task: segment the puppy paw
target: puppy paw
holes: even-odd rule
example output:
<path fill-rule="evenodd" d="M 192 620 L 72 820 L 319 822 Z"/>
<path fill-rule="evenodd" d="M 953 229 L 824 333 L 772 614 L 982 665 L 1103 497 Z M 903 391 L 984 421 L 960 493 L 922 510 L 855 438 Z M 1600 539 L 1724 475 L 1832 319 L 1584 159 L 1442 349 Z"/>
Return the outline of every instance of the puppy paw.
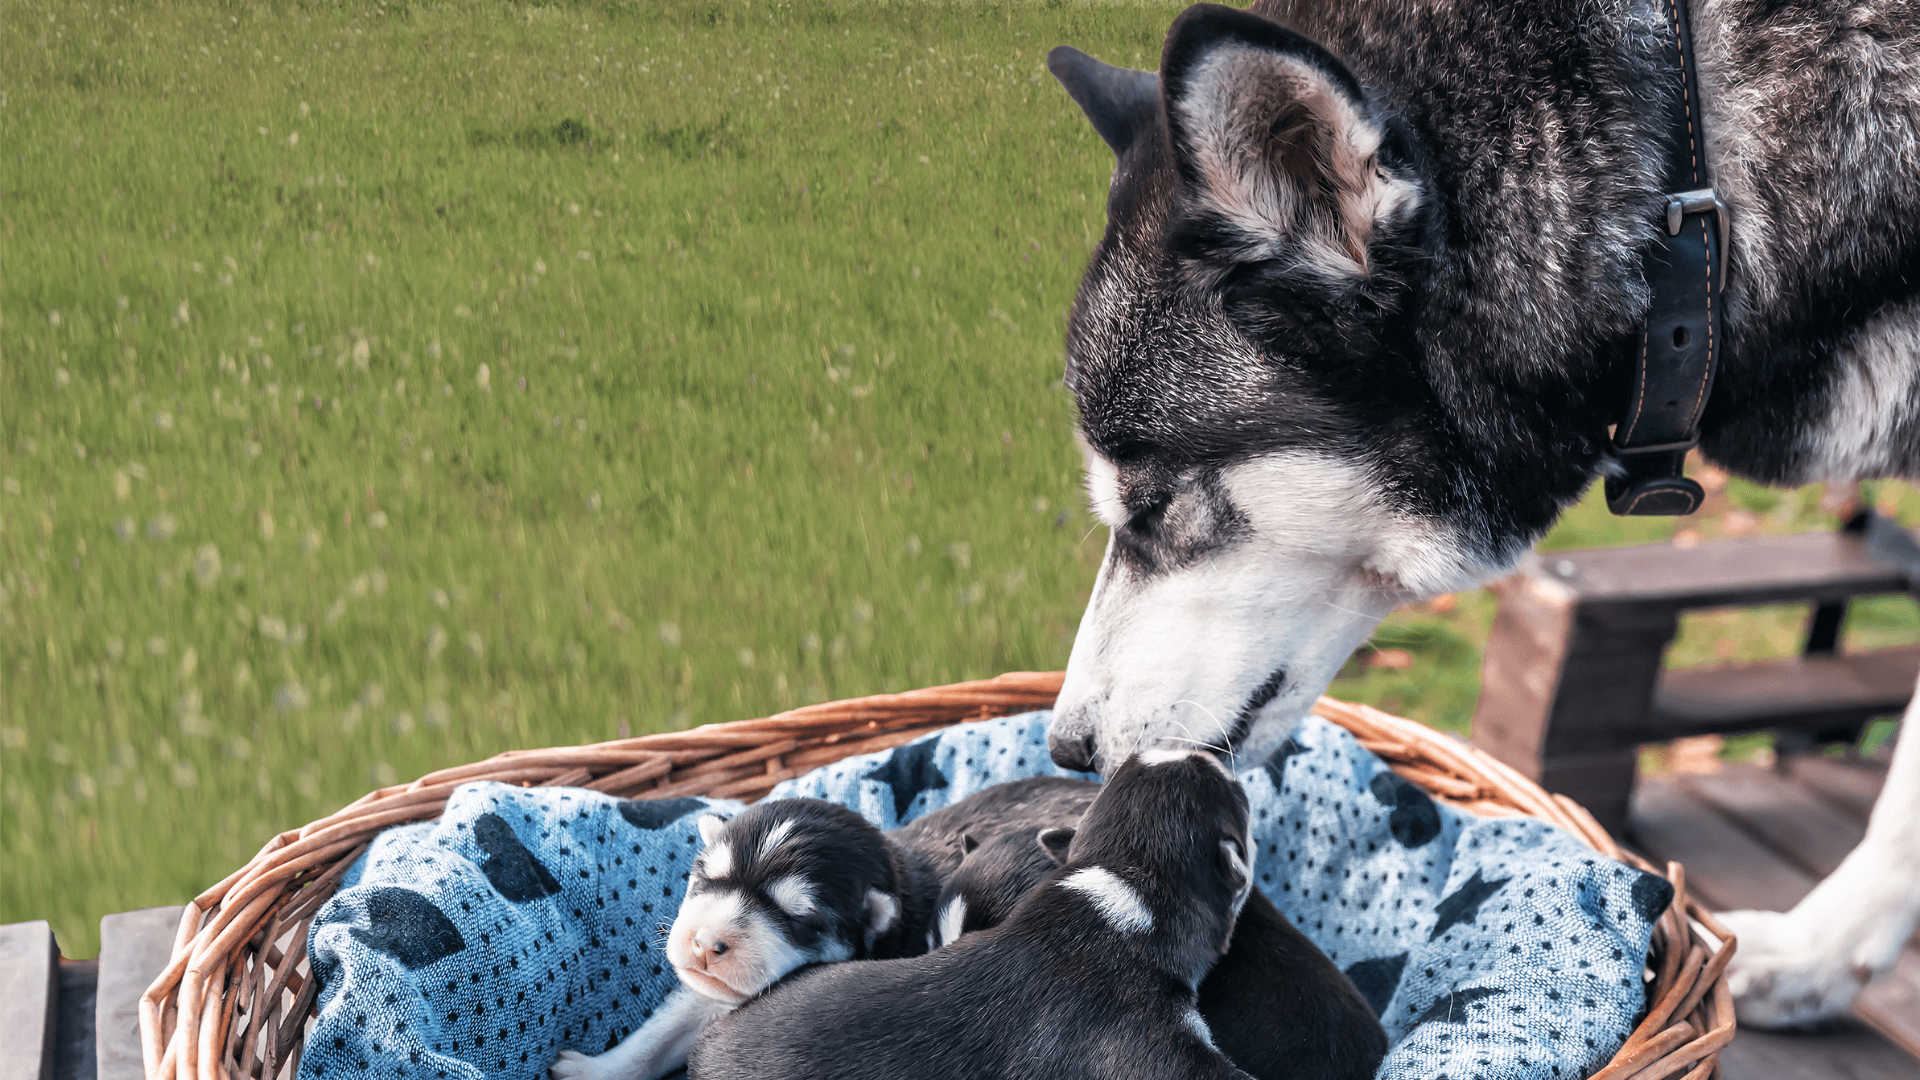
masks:
<path fill-rule="evenodd" d="M 571 1050 L 562 1050 L 549 1069 L 550 1076 L 557 1080 L 606 1080 L 597 1059 Z"/>
<path fill-rule="evenodd" d="M 1719 918 L 1738 938 L 1737 950 L 1727 972 L 1739 1022 L 1759 1028 L 1790 1028 L 1812 1026 L 1844 1015 L 1874 972 L 1871 966 L 1859 963 L 1853 949 L 1784 912 L 1737 911 L 1720 914 Z"/>

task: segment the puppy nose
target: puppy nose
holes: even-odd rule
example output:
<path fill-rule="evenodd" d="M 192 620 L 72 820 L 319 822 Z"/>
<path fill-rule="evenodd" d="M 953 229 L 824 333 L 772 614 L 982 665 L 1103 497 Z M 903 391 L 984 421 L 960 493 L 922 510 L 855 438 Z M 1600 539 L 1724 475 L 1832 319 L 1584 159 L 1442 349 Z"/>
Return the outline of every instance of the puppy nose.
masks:
<path fill-rule="evenodd" d="M 1093 732 L 1065 730 L 1057 726 L 1049 733 L 1048 742 L 1050 755 L 1055 764 L 1062 768 L 1078 771 L 1093 770 Z"/>
<path fill-rule="evenodd" d="M 731 947 L 724 939 L 704 929 L 695 929 L 690 936 L 691 952 L 704 963 L 711 957 L 718 957 L 727 953 Z"/>

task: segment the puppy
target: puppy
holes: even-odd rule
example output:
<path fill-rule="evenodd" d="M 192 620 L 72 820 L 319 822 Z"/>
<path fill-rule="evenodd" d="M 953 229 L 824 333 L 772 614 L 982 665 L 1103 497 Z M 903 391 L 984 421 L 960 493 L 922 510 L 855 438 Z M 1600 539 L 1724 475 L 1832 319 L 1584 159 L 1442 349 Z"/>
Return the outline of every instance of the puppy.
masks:
<path fill-rule="evenodd" d="M 950 944 L 964 934 L 991 928 L 1005 921 L 1020 900 L 1040 884 L 1047 874 L 1066 862 L 1066 851 L 1076 830 L 1070 826 L 1008 832 L 982 843 L 969 833 L 961 835 L 962 860 L 953 874 L 946 879 L 936 904 L 937 918 L 934 930 L 939 945 Z"/>
<path fill-rule="evenodd" d="M 640 1028 L 607 1053 L 593 1057 L 563 1050 L 549 1071 L 556 1080 L 654 1080 L 684 1065 L 689 1047 L 705 1026 L 802 965 L 915 955 L 926 950 L 939 881 L 930 863 L 847 808 L 818 800 L 792 799 L 760 803 L 729 821 L 708 814 L 697 821 L 705 847 L 691 870 L 687 895 L 668 935 L 666 953 L 682 982 Z"/>
<path fill-rule="evenodd" d="M 852 1080 L 895 1078 L 1247 1077 L 1217 1050 L 1196 1005 L 1196 985 L 1226 950 L 1237 918 L 1253 887 L 1247 800 L 1237 781 L 1213 758 L 1203 754 L 1160 752 L 1128 760 L 1099 791 L 1070 842 L 1066 864 L 1050 872 L 999 927 L 963 936 L 951 946 L 912 959 L 819 965 L 796 973 L 710 1026 L 690 1053 L 690 1075 L 708 1080 L 776 1080 L 831 1075 Z"/>
<path fill-rule="evenodd" d="M 1220 1050 L 1237 1066 L 1260 1080 L 1363 1080 L 1373 1076 L 1387 1049 L 1387 1038 L 1371 1008 L 1348 977 L 1256 889 L 1242 909 L 1227 952 L 1198 986 L 1198 1007 Z M 1075 829 L 1058 827 L 1005 833 L 983 844 L 963 833 L 963 860 L 941 888 L 936 927 L 942 946 L 970 933 L 1000 925 L 1025 895 L 1064 862 Z"/>

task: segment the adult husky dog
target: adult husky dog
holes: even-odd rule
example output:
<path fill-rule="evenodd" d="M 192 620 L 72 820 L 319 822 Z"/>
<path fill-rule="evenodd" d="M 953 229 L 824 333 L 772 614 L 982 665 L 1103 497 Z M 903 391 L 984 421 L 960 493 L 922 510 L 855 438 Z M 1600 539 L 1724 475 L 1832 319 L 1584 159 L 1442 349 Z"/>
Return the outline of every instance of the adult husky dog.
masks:
<path fill-rule="evenodd" d="M 1251 12 L 1197 5 L 1173 24 L 1157 74 L 1110 68 L 1067 48 L 1049 64 L 1117 155 L 1105 229 L 1071 313 L 1066 378 L 1079 403 L 1091 501 L 1112 537 L 1072 654 L 1051 737 L 1054 760 L 1071 768 L 1112 766 L 1149 747 L 1193 741 L 1256 757 L 1274 750 L 1377 621 L 1398 604 L 1481 583 L 1508 570 L 1595 477 L 1620 469 L 1607 430 L 1625 409 L 1650 299 L 1641 261 L 1665 200 L 1663 102 L 1682 91 L 1662 52 L 1670 38 L 1668 0 L 1262 0 Z M 1737 474 L 1775 484 L 1920 474 L 1920 5 L 1913 0 L 1693 0 L 1700 143 L 1733 221 L 1720 368 L 1699 417 L 1706 457 Z M 1739 914 L 1735 987 L 1749 1021 L 1792 1024 L 1840 1012 L 1866 978 L 1889 965 L 1920 914 L 1920 738 L 1908 724 L 1866 842 L 1792 914 Z"/>

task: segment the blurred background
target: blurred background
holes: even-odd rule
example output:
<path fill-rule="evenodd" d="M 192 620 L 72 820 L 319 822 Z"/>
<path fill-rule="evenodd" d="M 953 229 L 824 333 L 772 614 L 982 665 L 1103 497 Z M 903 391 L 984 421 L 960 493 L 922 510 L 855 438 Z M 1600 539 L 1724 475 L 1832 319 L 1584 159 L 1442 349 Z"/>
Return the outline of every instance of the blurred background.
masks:
<path fill-rule="evenodd" d="M 1067 42 L 1114 62 L 1150 68 L 1177 4 L 755 3 L 30 4 L 0 1 L 0 467 L 0 922 L 49 918 L 69 956 L 93 955 L 101 914 L 188 899 L 244 862 L 262 843 L 383 785 L 515 747 L 569 744 L 770 713 L 810 702 L 1063 665 L 1106 538 L 1086 509 L 1061 371 L 1063 318 L 1102 219 L 1110 154 L 1042 66 L 1046 49 Z M 1348 665 L 1333 692 L 1462 733 L 1473 710 L 1493 596 L 1471 592 L 1398 612 Z M 1822 490 L 1769 491 L 1698 468 L 1713 500 L 1694 519 L 1616 519 L 1589 498 L 1544 546 L 1669 543 L 1834 527 Z M 1787 655 L 1799 646 L 1804 607 L 1690 615 L 1669 659 L 1680 666 Z M 1851 605 L 1849 645 L 1920 641 L 1913 603 L 1897 598 Z M 1908 523 L 1920 518 L 1915 491 L 1880 484 L 1865 497 Z M 1694 756 L 1765 756 L 1762 736 L 1689 749 Z"/>

